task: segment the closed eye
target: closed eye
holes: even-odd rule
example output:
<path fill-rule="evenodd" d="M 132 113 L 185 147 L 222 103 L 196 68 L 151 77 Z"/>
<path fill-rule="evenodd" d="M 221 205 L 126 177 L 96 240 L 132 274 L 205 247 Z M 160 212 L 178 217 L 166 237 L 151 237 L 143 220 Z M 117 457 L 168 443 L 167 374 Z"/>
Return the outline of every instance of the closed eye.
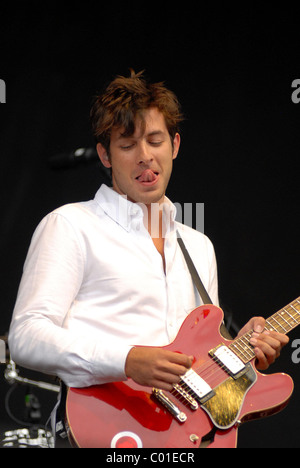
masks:
<path fill-rule="evenodd" d="M 134 144 L 129 144 L 131 145 L 125 145 L 121 146 L 121 149 L 124 150 L 129 150 L 134 147 Z"/>

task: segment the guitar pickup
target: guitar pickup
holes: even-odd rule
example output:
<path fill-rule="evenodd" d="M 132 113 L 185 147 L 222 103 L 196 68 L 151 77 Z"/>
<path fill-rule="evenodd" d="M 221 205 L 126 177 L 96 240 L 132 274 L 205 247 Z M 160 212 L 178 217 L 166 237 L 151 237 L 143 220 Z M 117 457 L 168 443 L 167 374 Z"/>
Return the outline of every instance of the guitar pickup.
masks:
<path fill-rule="evenodd" d="M 214 396 L 214 391 L 193 369 L 189 369 L 181 378 L 185 385 L 185 391 L 189 393 L 192 397 L 193 395 L 199 400 L 200 404 L 204 404 L 208 400 Z"/>
<path fill-rule="evenodd" d="M 218 364 L 221 364 L 230 375 L 235 379 L 236 379 L 242 375 L 247 371 L 247 368 L 243 362 L 238 358 L 236 354 L 231 351 L 228 347 L 222 344 L 208 352 L 209 354 Z"/>

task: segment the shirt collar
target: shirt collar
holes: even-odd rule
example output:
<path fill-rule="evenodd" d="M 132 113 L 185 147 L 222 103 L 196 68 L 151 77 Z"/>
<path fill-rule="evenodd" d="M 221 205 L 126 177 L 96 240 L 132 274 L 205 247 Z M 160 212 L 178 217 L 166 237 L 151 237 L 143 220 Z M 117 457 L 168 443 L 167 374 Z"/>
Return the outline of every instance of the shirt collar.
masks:
<path fill-rule="evenodd" d="M 130 202 L 127 197 L 119 194 L 114 190 L 103 183 L 95 196 L 95 200 L 101 207 L 106 214 L 108 216 L 121 226 L 128 232 L 136 225 L 136 221 L 140 219 L 141 223 L 143 220 L 145 209 L 142 204 Z M 174 224 L 176 216 L 176 207 L 166 196 L 163 205 L 164 220 L 167 227 L 166 230 L 168 232 L 170 228 L 169 227 Z"/>

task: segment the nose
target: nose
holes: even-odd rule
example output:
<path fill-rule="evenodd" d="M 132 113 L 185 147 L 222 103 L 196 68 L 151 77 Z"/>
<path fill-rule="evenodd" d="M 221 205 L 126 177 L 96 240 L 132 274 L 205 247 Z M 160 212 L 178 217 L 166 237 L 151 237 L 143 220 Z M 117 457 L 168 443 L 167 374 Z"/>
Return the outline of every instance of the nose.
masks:
<path fill-rule="evenodd" d="M 138 165 L 143 165 L 143 164 L 147 165 L 153 161 L 153 157 L 151 154 L 151 150 L 147 144 L 146 142 L 141 142 L 139 146 L 139 149 L 137 157 Z"/>

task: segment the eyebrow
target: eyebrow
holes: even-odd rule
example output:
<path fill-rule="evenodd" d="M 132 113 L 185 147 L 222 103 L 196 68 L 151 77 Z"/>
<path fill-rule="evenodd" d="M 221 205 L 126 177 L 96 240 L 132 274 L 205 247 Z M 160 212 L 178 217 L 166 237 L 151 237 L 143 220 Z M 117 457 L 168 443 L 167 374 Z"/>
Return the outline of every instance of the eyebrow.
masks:
<path fill-rule="evenodd" d="M 154 131 L 147 134 L 146 136 L 154 136 L 159 135 L 157 136 L 161 135 L 164 135 L 165 133 L 163 131 L 159 130 L 155 131 Z"/>
<path fill-rule="evenodd" d="M 166 133 L 161 130 L 155 130 L 146 134 L 146 137 L 153 136 L 162 136 Z M 133 138 L 133 135 L 128 135 L 130 136 L 125 135 L 122 133 L 121 132 L 117 138 L 117 140 L 131 138 Z"/>

